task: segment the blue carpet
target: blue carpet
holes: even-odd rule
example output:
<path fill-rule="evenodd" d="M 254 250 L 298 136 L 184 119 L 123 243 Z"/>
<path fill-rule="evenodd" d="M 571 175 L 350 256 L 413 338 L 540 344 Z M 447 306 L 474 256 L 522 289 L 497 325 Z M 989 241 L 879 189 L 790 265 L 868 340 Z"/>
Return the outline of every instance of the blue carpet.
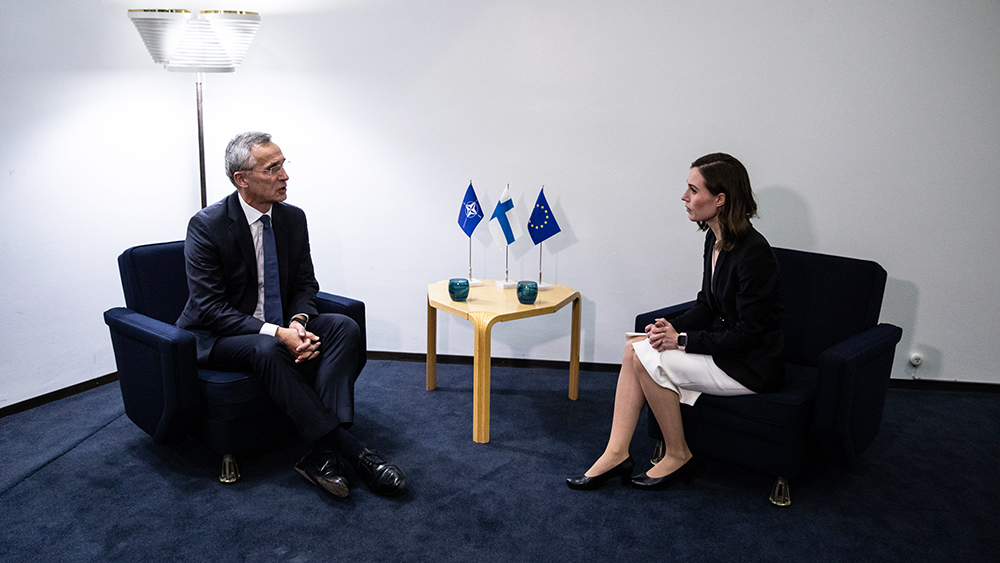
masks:
<path fill-rule="evenodd" d="M 424 391 L 424 364 L 372 360 L 358 382 L 356 434 L 407 471 L 411 490 L 400 498 L 384 499 L 357 485 L 348 499 L 329 498 L 303 481 L 291 468 L 308 447 L 302 444 L 240 461 L 242 481 L 228 487 L 217 482 L 220 459 L 193 441 L 171 448 L 158 447 L 124 415 L 116 383 L 0 420 L 0 561 L 556 561 L 667 560 L 682 561 L 997 561 L 1000 548 L 998 464 L 1000 460 L 1000 394 L 890 390 L 882 432 L 856 469 L 815 466 L 791 484 L 793 506 L 781 510 L 767 501 L 771 478 L 711 461 L 692 483 L 653 493 L 609 485 L 596 492 L 570 491 L 564 477 L 584 470 L 600 454 L 609 428 L 616 374 L 582 372 L 579 401 L 567 400 L 565 370 L 493 368 L 491 443 L 478 445 L 471 441 L 471 366 L 439 365 L 437 391 Z M 638 459 L 647 458 L 653 446 L 640 430 L 632 447 Z"/>

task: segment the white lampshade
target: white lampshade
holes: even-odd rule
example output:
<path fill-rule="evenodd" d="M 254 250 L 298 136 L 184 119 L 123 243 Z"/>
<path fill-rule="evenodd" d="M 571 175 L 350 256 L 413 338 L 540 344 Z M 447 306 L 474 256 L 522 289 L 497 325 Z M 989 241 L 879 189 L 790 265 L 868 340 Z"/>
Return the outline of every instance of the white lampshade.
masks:
<path fill-rule="evenodd" d="M 179 72 L 233 72 L 241 63 L 260 24 L 260 16 L 255 12 L 232 11 L 203 11 L 196 15 L 187 10 L 159 9 L 129 10 L 129 15 L 154 61 L 163 64 L 167 70 Z"/>

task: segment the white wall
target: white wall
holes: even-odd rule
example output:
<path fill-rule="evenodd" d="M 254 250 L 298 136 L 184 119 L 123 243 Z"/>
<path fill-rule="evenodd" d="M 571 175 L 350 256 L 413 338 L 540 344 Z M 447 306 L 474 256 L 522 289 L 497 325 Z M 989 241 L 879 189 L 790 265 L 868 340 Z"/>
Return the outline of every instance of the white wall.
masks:
<path fill-rule="evenodd" d="M 700 274 L 701 235 L 688 223 L 679 200 L 690 161 L 707 152 L 728 151 L 747 164 L 762 206 L 758 226 L 774 245 L 873 259 L 890 273 L 881 320 L 904 327 L 893 376 L 999 383 L 991 341 L 1000 312 L 996 263 L 1000 134 L 1000 4 L 992 0 L 882 2 L 604 1 L 248 1 L 238 8 L 260 10 L 264 23 L 238 74 L 208 76 L 204 89 L 210 201 L 232 190 L 221 171 L 222 151 L 231 135 L 250 128 L 270 131 L 290 161 L 290 201 L 309 213 L 314 258 L 322 288 L 365 300 L 371 350 L 425 352 L 425 283 L 466 273 L 468 243 L 455 221 L 468 180 L 491 205 L 508 182 L 519 213 L 525 220 L 542 183 L 564 232 L 544 246 L 545 280 L 575 287 L 584 295 L 583 361 L 615 363 L 636 313 L 694 297 Z M 5 208 L 0 228 L 0 407 L 116 371 L 102 311 L 123 303 L 115 258 L 128 245 L 183 238 L 187 218 L 199 208 L 193 75 L 169 73 L 151 61 L 125 11 L 134 1 L 0 0 L 0 184 Z M 494 356 L 567 359 L 569 309 L 554 315 L 495 327 Z M 473 238 L 476 277 L 503 277 L 504 253 L 483 227 Z M 472 332 L 467 322 L 440 316 L 439 353 L 472 355 Z M 513 280 L 537 276 L 538 253 L 526 236 L 509 249 Z M 904 360 L 916 348 L 929 359 L 915 374 Z M 184 5 L 194 11 L 234 6 Z"/>

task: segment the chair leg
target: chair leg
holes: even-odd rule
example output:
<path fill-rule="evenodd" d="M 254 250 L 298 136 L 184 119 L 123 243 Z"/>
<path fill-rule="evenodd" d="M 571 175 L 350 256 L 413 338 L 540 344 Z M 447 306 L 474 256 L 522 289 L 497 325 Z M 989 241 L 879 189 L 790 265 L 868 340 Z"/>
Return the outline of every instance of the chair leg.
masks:
<path fill-rule="evenodd" d="M 657 443 L 654 449 L 653 456 L 650 461 L 654 465 L 661 461 L 665 455 L 665 441 L 661 439 Z"/>
<path fill-rule="evenodd" d="M 222 471 L 220 477 L 220 482 L 227 484 L 232 484 L 239 480 L 240 476 L 237 464 L 234 456 L 230 454 L 225 454 L 223 460 Z"/>
<path fill-rule="evenodd" d="M 771 503 L 777 506 L 785 507 L 791 504 L 788 482 L 786 478 L 779 476 L 774 485 L 770 497 Z"/>

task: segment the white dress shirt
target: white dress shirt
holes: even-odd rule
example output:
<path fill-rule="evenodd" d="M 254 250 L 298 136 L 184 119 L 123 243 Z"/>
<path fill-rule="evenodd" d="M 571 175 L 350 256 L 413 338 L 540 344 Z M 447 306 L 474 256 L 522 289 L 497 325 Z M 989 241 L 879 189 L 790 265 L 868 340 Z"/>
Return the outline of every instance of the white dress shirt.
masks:
<path fill-rule="evenodd" d="M 264 265 L 262 235 L 263 225 L 260 221 L 260 217 L 265 215 L 245 202 L 240 194 L 239 200 L 248 222 L 254 244 L 257 269 L 258 289 L 258 297 L 256 307 L 253 316 L 261 320 L 265 320 L 264 311 Z M 275 336 L 279 327 L 266 321 L 260 330 L 260 334 Z M 271 209 L 265 214 L 271 217 Z"/>

